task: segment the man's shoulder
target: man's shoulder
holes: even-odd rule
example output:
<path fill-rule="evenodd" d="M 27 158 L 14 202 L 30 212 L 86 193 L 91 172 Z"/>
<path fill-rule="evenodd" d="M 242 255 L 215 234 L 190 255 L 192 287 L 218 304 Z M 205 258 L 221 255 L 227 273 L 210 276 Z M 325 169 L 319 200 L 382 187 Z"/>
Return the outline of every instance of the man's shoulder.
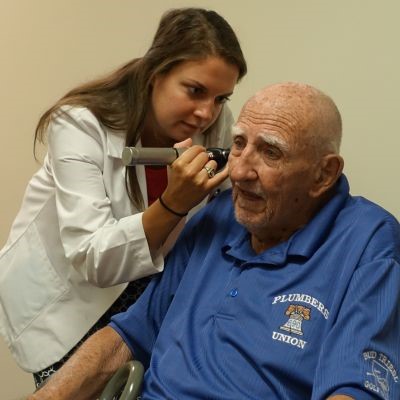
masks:
<path fill-rule="evenodd" d="M 206 233 L 210 235 L 219 234 L 224 231 L 228 231 L 233 228 L 233 226 L 238 224 L 235 219 L 231 192 L 233 191 L 229 188 L 220 193 L 214 198 L 202 209 L 191 218 L 187 225 L 188 230 L 194 230 L 201 233 L 202 235 Z"/>
<path fill-rule="evenodd" d="M 359 222 L 355 226 L 361 225 L 362 227 L 369 226 L 374 227 L 376 224 L 392 226 L 397 230 L 399 227 L 399 222 L 391 213 L 379 205 L 361 196 L 352 196 L 347 202 L 341 213 L 343 218 L 348 219 L 353 224 Z"/>
<path fill-rule="evenodd" d="M 400 258 L 400 226 L 398 220 L 389 212 L 377 204 L 361 196 L 351 197 L 339 215 L 338 223 L 346 228 L 350 232 L 353 239 L 362 242 L 363 238 L 366 245 L 366 251 L 371 258 L 382 257 L 387 257 Z"/>

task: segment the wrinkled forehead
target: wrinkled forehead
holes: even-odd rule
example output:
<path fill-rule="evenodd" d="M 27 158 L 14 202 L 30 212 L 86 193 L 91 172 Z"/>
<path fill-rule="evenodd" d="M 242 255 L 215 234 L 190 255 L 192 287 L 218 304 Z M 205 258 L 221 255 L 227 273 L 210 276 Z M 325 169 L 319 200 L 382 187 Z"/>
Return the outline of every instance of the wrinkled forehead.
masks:
<path fill-rule="evenodd" d="M 287 141 L 299 135 L 304 136 L 310 126 L 310 123 L 313 118 L 311 108 L 305 105 L 304 91 L 297 88 L 282 86 L 272 86 L 256 93 L 253 97 L 249 99 L 242 109 L 237 122 L 236 126 L 247 132 L 254 131 L 261 133 L 275 135 L 279 137 L 284 137 Z"/>

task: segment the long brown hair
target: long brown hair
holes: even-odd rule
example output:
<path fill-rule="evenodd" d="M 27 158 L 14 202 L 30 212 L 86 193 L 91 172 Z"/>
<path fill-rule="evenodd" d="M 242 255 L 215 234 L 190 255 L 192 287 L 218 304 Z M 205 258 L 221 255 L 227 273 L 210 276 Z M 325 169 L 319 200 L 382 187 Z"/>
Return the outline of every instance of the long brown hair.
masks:
<path fill-rule="evenodd" d="M 151 91 L 151 82 L 156 75 L 168 72 L 179 63 L 183 61 L 203 59 L 209 56 L 219 56 L 229 63 L 237 66 L 239 73 L 238 81 L 247 73 L 247 66 L 238 40 L 232 28 L 223 17 L 213 11 L 197 8 L 181 8 L 168 11 L 162 17 L 150 48 L 142 58 L 133 59 L 109 75 L 82 85 L 70 91 L 53 106 L 42 115 L 38 123 L 35 134 L 34 149 L 37 142 L 43 142 L 46 130 L 52 118 L 60 112 L 60 107 L 64 105 L 81 106 L 88 108 L 102 124 L 111 129 L 126 132 L 126 146 L 135 146 L 140 138 L 150 99 Z M 130 200 L 138 209 L 143 209 L 143 200 L 139 187 L 135 168 L 130 167 L 127 171 L 127 189 Z"/>

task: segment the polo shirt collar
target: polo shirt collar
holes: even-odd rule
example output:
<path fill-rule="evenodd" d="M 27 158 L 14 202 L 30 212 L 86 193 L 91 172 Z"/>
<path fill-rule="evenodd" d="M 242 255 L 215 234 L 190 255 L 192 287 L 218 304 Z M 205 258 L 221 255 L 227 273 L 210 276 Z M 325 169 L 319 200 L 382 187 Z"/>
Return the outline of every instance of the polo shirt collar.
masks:
<path fill-rule="evenodd" d="M 244 227 L 236 223 L 239 227 L 234 230 L 234 236 L 229 237 L 223 249 L 226 254 L 244 262 L 250 262 L 253 264 L 272 264 L 278 266 L 285 265 L 289 256 L 298 257 L 310 258 L 319 247 L 329 233 L 333 223 L 349 196 L 349 185 L 346 177 L 342 174 L 336 186 L 336 191 L 334 195 L 330 200 L 314 217 L 308 224 L 291 236 L 288 240 L 277 245 L 257 255 L 251 247 L 250 239 L 250 235 Z"/>

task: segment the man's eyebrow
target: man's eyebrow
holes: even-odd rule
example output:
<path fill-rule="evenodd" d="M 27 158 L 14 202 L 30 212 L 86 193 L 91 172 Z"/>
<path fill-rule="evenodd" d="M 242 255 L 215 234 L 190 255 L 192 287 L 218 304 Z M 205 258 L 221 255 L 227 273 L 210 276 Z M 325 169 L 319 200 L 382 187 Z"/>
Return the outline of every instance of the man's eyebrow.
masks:
<path fill-rule="evenodd" d="M 269 133 L 261 133 L 259 136 L 266 144 L 279 148 L 284 151 L 289 151 L 290 149 L 288 143 L 281 138 Z"/>
<path fill-rule="evenodd" d="M 289 151 L 290 149 L 288 143 L 279 137 L 270 133 L 262 132 L 259 134 L 259 138 L 265 143 L 271 146 L 277 147 L 278 148 L 284 151 Z M 246 136 L 246 133 L 244 129 L 236 125 L 234 125 L 231 130 L 232 135 L 233 139 L 235 136 L 239 136 L 243 135 Z"/>
<path fill-rule="evenodd" d="M 236 125 L 233 125 L 231 129 L 231 133 L 233 137 L 240 135 L 244 135 L 245 133 L 245 131 L 240 127 Z"/>

